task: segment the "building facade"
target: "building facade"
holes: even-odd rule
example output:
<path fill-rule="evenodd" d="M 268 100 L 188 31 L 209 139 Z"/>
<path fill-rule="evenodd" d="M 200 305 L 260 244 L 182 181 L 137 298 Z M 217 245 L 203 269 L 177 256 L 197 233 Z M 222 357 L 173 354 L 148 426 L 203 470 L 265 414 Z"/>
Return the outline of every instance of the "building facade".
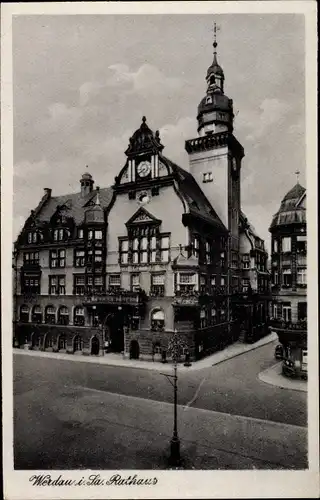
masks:
<path fill-rule="evenodd" d="M 280 342 L 284 348 L 284 373 L 289 374 L 306 375 L 307 367 L 307 236 L 306 213 L 306 190 L 298 182 L 285 196 L 278 211 L 274 216 L 270 228 L 272 243 L 271 263 L 272 281 L 271 326 L 277 332 Z"/>
<path fill-rule="evenodd" d="M 143 116 L 141 125 L 130 138 L 125 163 L 110 188 L 99 189 L 88 171 L 81 177 L 79 193 L 53 197 L 50 189 L 45 189 L 45 193 L 37 208 L 30 215 L 15 245 L 14 258 L 15 296 L 14 304 L 15 342 L 41 349 L 87 354 L 102 354 L 105 347 L 134 358 L 143 357 L 161 358 L 166 355 L 168 344 L 174 330 L 180 334 L 184 350 L 195 360 L 220 349 L 239 338 L 241 325 L 245 342 L 264 335 L 268 308 L 268 273 L 266 269 L 267 254 L 263 243 L 241 211 L 241 164 L 245 151 L 233 134 L 233 102 L 224 94 L 224 73 L 217 61 L 215 41 L 213 61 L 206 75 L 207 93 L 198 106 L 198 137 L 186 141 L 185 148 L 189 156 L 189 171 L 181 168 L 164 155 L 159 132 L 153 133 Z"/>

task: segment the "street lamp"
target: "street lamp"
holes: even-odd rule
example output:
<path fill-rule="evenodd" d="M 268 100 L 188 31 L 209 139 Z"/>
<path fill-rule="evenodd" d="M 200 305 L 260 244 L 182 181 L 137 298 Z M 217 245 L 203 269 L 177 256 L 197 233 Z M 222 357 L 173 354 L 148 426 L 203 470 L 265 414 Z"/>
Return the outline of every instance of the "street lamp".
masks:
<path fill-rule="evenodd" d="M 178 436 L 177 423 L 177 382 L 178 378 L 177 373 L 177 363 L 181 349 L 182 349 L 183 345 L 176 331 L 175 331 L 168 345 L 168 350 L 171 354 L 173 361 L 174 365 L 174 375 L 170 375 L 164 374 L 168 379 L 174 389 L 174 419 L 173 434 L 172 438 L 170 442 L 170 464 L 176 466 L 180 464 L 180 440 Z M 173 378 L 173 384 L 170 379 L 170 378 Z"/>

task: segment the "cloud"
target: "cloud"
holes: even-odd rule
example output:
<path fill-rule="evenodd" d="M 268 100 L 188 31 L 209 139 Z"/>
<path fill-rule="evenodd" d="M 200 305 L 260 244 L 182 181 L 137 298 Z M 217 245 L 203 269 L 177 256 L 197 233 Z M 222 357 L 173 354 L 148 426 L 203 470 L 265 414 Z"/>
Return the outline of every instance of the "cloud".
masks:
<path fill-rule="evenodd" d="M 289 104 L 276 98 L 266 98 L 260 104 L 258 112 L 252 111 L 248 113 L 247 121 L 245 125 L 246 126 L 253 129 L 251 133 L 247 136 L 247 140 L 253 141 L 259 139 L 269 132 L 272 126 L 280 127 L 282 124 L 290 108 Z"/>
<path fill-rule="evenodd" d="M 169 77 L 167 76 L 155 66 L 150 64 L 144 64 L 135 72 L 131 72 L 128 66 L 124 64 L 119 63 L 108 66 L 110 70 L 113 71 L 113 75 L 108 79 L 107 84 L 110 87 L 125 85 L 131 84 L 131 88 L 128 89 L 128 92 L 133 93 L 137 92 L 150 91 L 158 94 L 159 91 L 163 92 L 175 91 L 180 87 L 181 83 L 179 79 L 175 77 Z"/>

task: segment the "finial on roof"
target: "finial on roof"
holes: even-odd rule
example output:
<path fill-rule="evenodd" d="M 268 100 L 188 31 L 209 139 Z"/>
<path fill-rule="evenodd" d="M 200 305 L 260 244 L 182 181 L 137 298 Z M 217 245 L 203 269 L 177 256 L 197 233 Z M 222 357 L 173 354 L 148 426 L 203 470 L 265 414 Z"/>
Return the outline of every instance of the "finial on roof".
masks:
<path fill-rule="evenodd" d="M 295 173 L 295 174 L 297 177 L 297 184 L 299 184 L 299 178 L 300 172 L 298 169 Z"/>
<path fill-rule="evenodd" d="M 142 122 L 145 123 L 146 122 L 146 118 L 144 115 L 142 118 Z"/>
<path fill-rule="evenodd" d="M 99 191 L 97 191 L 97 193 L 95 203 L 96 206 L 100 206 L 100 204 Z"/>
<path fill-rule="evenodd" d="M 218 45 L 217 40 L 217 31 L 221 30 L 220 29 L 220 26 L 217 25 L 215 21 L 214 23 L 213 31 L 214 35 L 214 40 L 213 44 L 214 52 L 214 58 L 216 58 L 217 53 L 216 49 Z"/>

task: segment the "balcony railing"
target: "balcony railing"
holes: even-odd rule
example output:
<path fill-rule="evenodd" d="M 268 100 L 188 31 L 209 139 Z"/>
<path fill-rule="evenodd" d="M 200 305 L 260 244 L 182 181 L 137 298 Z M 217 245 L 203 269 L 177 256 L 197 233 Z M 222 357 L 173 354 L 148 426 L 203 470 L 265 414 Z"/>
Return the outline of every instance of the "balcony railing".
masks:
<path fill-rule="evenodd" d="M 195 291 L 175 291 L 175 296 L 173 300 L 173 305 L 188 306 L 195 306 L 199 305 L 199 299 L 200 295 L 199 292 Z"/>
<path fill-rule="evenodd" d="M 270 319 L 269 324 L 269 326 L 277 330 L 277 329 L 282 330 L 301 330 L 306 331 L 307 329 L 307 320 L 301 320 L 294 322 L 290 321 L 286 321 L 279 319 Z"/>

